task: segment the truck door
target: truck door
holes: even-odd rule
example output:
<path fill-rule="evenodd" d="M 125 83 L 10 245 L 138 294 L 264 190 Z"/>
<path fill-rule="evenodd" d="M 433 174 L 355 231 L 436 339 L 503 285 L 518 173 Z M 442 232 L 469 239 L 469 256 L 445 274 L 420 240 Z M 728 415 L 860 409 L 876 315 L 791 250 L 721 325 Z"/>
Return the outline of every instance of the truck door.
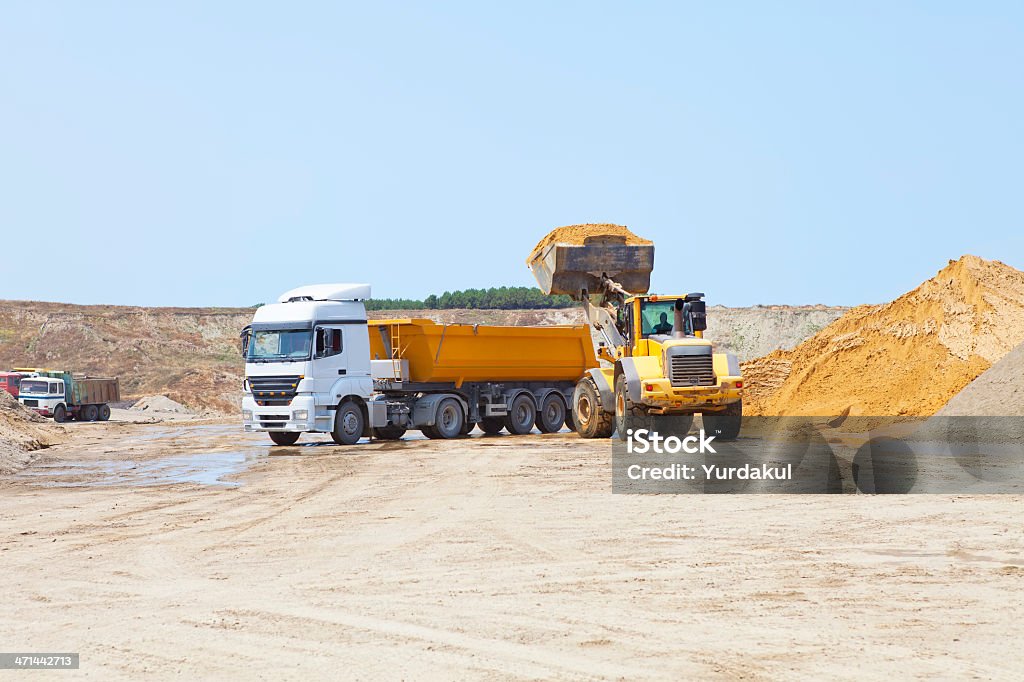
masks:
<path fill-rule="evenodd" d="M 316 327 L 314 337 L 315 344 L 314 353 L 314 359 L 316 366 L 315 375 L 324 380 L 323 388 L 318 390 L 328 391 L 338 377 L 347 376 L 348 368 L 344 330 L 344 326 L 333 326 L 325 325 Z"/>

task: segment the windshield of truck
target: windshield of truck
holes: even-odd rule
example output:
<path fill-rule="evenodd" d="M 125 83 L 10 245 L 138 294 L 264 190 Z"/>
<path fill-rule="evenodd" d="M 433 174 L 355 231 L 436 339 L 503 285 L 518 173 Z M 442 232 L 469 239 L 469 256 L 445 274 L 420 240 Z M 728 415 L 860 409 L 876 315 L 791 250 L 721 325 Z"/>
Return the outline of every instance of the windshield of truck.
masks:
<path fill-rule="evenodd" d="M 307 360 L 310 356 L 312 336 L 312 330 L 261 330 L 252 332 L 252 337 L 248 345 L 247 360 L 259 362 Z"/>
<path fill-rule="evenodd" d="M 21 382 L 20 393 L 25 394 L 34 394 L 45 395 L 49 393 L 49 382 L 45 381 L 25 379 Z"/>
<path fill-rule="evenodd" d="M 641 303 L 641 332 L 644 337 L 654 334 L 670 334 L 674 332 L 674 310 L 675 300 L 669 301 L 645 301 Z"/>

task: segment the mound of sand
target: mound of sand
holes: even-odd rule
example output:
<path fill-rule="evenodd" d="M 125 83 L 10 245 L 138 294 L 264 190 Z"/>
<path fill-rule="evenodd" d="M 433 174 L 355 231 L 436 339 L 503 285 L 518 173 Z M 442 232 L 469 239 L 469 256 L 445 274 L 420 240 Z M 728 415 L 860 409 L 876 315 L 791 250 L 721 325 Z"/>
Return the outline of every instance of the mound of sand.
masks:
<path fill-rule="evenodd" d="M 15 472 L 27 465 L 31 459 L 33 451 L 56 444 L 62 440 L 63 429 L 23 406 L 12 396 L 4 391 L 0 391 L 0 475 L 7 475 Z"/>
<path fill-rule="evenodd" d="M 602 235 L 620 236 L 625 237 L 627 245 L 645 245 L 654 243 L 631 232 L 626 226 L 611 224 L 581 224 L 559 227 L 550 232 L 535 246 L 527 260 L 528 264 L 550 244 L 561 243 L 576 245 L 582 245 L 587 237 Z"/>
<path fill-rule="evenodd" d="M 744 413 L 776 415 L 838 415 L 849 409 L 851 415 L 930 415 L 1024 340 L 1024 273 L 1002 263 L 968 255 L 951 263 L 916 289 L 887 304 L 859 306 L 850 311 L 792 350 L 775 352 L 743 365 L 748 390 Z"/>
<path fill-rule="evenodd" d="M 1024 343 L 1016 347 L 947 402 L 935 415 L 941 416 L 1024 416 Z"/>
<path fill-rule="evenodd" d="M 159 412 L 191 415 L 193 412 L 181 404 L 163 395 L 146 396 L 135 403 L 128 409 L 132 411 Z"/>

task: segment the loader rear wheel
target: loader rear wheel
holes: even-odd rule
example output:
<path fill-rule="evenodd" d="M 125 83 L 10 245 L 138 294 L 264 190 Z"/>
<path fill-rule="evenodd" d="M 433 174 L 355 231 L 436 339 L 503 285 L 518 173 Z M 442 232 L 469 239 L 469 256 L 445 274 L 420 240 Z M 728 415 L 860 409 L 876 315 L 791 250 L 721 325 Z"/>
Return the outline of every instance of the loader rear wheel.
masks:
<path fill-rule="evenodd" d="M 707 435 L 715 436 L 722 441 L 734 440 L 738 438 L 742 421 L 742 399 L 727 406 L 725 410 L 717 413 L 706 413 L 702 414 L 703 429 Z"/>
<path fill-rule="evenodd" d="M 358 442 L 364 431 L 365 420 L 363 412 L 359 405 L 351 400 L 346 400 L 339 405 L 336 411 L 335 423 L 331 438 L 339 445 L 352 445 Z"/>
<path fill-rule="evenodd" d="M 274 443 L 279 446 L 290 446 L 295 444 L 298 440 L 300 436 L 300 432 L 269 432 L 269 436 Z"/>
<path fill-rule="evenodd" d="M 391 424 L 386 426 L 373 428 L 373 438 L 380 440 L 400 440 L 405 434 L 407 430 L 405 428 Z"/>
<path fill-rule="evenodd" d="M 537 413 L 536 422 L 537 428 L 543 433 L 555 433 L 560 430 L 565 422 L 566 414 L 566 406 L 561 396 L 557 393 L 549 393 L 542 402 L 540 411 Z"/>
<path fill-rule="evenodd" d="M 574 391 L 572 419 L 578 434 L 584 438 L 606 438 L 612 435 L 614 428 L 614 415 L 605 411 L 602 405 L 598 389 L 593 379 L 588 376 L 578 382 Z"/>
<path fill-rule="evenodd" d="M 616 380 L 615 391 L 615 429 L 620 440 L 627 440 L 627 430 L 637 428 L 649 417 L 646 409 L 633 403 L 629 396 L 625 374 L 620 374 Z"/>
<path fill-rule="evenodd" d="M 504 419 L 501 417 L 483 417 L 478 425 L 483 433 L 487 435 L 498 435 L 504 427 Z"/>
<path fill-rule="evenodd" d="M 80 407 L 80 414 L 81 420 L 91 422 L 96 420 L 98 416 L 98 409 L 96 405 L 91 404 Z"/>
<path fill-rule="evenodd" d="M 109 405 L 105 404 L 99 405 L 98 420 L 101 421 L 108 421 L 111 416 L 111 411 Z"/>
<path fill-rule="evenodd" d="M 505 426 L 509 433 L 515 435 L 526 435 L 532 431 L 536 418 L 536 407 L 533 399 L 528 393 L 521 393 L 513 399 L 508 415 L 505 418 Z"/>

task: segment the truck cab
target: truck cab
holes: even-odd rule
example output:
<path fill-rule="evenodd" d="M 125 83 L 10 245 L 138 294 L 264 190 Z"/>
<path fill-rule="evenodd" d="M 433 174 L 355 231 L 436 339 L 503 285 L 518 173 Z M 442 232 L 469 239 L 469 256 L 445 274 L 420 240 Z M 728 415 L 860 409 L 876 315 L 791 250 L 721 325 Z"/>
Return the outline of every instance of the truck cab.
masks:
<path fill-rule="evenodd" d="M 15 372 L 0 372 L 0 390 L 6 391 L 8 393 L 17 398 L 19 394 L 20 383 L 22 379 L 21 373 Z"/>
<path fill-rule="evenodd" d="M 21 379 L 18 399 L 24 406 L 42 415 L 49 417 L 68 414 L 65 383 L 63 380 L 37 376 L 36 377 Z"/>
<path fill-rule="evenodd" d="M 369 422 L 366 405 L 373 393 L 366 311 L 363 301 L 371 295 L 368 284 L 326 284 L 301 287 L 282 294 L 276 303 L 262 306 L 256 310 L 252 323 L 242 331 L 242 349 L 245 360 L 245 377 L 242 412 L 245 431 L 266 431 L 277 444 L 292 444 L 302 432 L 336 433 L 335 424 L 339 406 L 347 402 L 360 411 L 360 415 L 345 414 L 349 428 L 344 439 L 354 442 L 366 433 Z"/>

